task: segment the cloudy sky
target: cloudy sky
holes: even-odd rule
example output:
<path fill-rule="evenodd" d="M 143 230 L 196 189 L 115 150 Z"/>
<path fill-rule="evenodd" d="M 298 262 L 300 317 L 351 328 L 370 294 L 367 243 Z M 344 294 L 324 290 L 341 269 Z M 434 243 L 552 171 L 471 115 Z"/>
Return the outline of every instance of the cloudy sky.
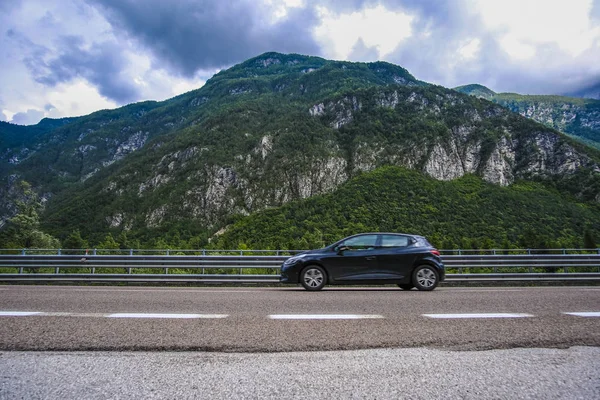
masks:
<path fill-rule="evenodd" d="M 34 124 L 44 117 L 77 116 L 142 100 L 162 100 L 199 87 L 216 72 L 267 51 L 316 55 L 331 59 L 358 61 L 384 60 L 403 66 L 419 79 L 449 87 L 479 82 L 498 92 L 510 91 L 526 94 L 570 94 L 600 97 L 600 0 L 345 0 L 0 0 L 0 120 L 21 124 Z"/>

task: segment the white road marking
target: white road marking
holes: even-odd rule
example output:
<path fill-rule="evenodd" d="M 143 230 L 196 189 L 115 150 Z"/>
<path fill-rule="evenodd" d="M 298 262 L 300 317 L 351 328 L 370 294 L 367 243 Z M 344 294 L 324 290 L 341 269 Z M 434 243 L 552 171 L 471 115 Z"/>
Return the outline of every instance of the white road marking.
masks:
<path fill-rule="evenodd" d="M 167 319 L 186 319 L 209 318 L 225 318 L 229 316 L 225 314 L 172 314 L 150 313 L 115 313 L 113 314 L 106 315 L 106 317 L 111 318 L 144 318 Z"/>
<path fill-rule="evenodd" d="M 465 313 L 463 314 L 421 314 L 424 316 L 429 318 L 442 319 L 457 319 L 480 318 L 514 318 L 535 317 L 531 314 L 521 313 Z"/>
<path fill-rule="evenodd" d="M 575 316 L 584 317 L 600 317 L 600 312 L 563 312 L 563 314 L 571 315 Z"/>
<path fill-rule="evenodd" d="M 14 311 L 0 311 L 0 316 L 29 316 L 41 314 L 41 312 L 32 312 Z"/>
<path fill-rule="evenodd" d="M 82 288 L 44 288 L 44 291 L 63 292 L 68 291 L 69 293 L 74 292 L 136 292 L 141 293 L 154 292 L 199 293 L 199 292 L 210 293 L 251 293 L 254 291 L 245 289 L 243 290 L 236 290 L 233 287 L 232 290 L 216 289 L 207 288 L 195 289 L 162 288 L 155 289 L 151 288 L 128 289 L 96 288 L 90 288 L 86 289 Z M 0 289 L 1 290 L 11 290 L 9 289 Z"/>
<path fill-rule="evenodd" d="M 368 315 L 346 314 L 278 314 L 274 315 L 269 315 L 269 318 L 271 319 L 298 320 L 339 320 L 346 319 L 350 320 L 361 319 L 378 319 L 385 318 L 381 315 Z"/>

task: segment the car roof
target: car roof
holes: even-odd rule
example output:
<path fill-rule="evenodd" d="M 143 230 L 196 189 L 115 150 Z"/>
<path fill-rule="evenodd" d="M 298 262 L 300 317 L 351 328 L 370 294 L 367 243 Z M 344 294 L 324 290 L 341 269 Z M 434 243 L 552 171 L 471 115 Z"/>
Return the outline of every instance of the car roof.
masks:
<path fill-rule="evenodd" d="M 348 236 L 350 237 L 362 235 L 389 235 L 408 236 L 421 238 L 425 238 L 423 236 L 412 234 L 393 232 L 366 232 L 364 233 L 359 233 L 354 235 Z"/>

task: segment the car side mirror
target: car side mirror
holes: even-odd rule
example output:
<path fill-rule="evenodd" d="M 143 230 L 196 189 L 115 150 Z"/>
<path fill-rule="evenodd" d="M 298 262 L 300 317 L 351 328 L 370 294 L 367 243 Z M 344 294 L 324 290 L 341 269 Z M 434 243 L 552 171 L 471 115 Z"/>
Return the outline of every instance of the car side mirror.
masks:
<path fill-rule="evenodd" d="M 348 246 L 342 245 L 341 246 L 337 247 L 337 252 L 338 254 L 342 254 L 344 251 L 349 250 L 351 249 Z"/>

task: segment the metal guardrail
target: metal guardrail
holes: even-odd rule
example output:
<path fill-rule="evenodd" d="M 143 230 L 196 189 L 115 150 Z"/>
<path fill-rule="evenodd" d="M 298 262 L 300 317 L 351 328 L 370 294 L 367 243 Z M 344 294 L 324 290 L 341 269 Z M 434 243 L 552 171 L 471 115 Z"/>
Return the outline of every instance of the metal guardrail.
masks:
<path fill-rule="evenodd" d="M 274 283 L 278 282 L 279 266 L 290 256 L 276 255 L 254 255 L 259 253 L 248 255 L 96 255 L 84 254 L 38 255 L 0 254 L 0 282 L 84 281 L 89 282 L 155 282 Z M 447 268 L 447 281 L 600 281 L 600 254 L 490 254 L 478 255 L 447 255 L 441 256 Z"/>

